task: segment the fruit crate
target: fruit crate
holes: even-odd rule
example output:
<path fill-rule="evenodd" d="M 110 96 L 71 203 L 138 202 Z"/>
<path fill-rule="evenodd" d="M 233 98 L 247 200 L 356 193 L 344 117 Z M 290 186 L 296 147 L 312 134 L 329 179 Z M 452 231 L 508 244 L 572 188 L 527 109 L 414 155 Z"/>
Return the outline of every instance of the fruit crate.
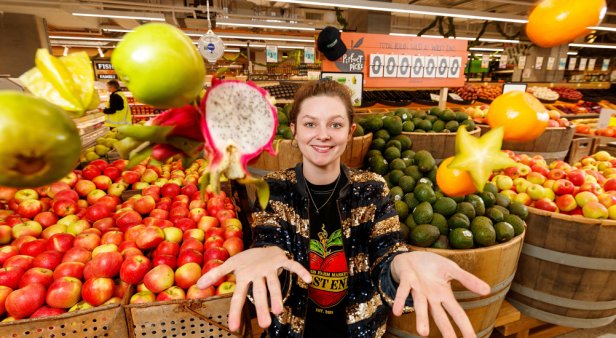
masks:
<path fill-rule="evenodd" d="M 250 331 L 247 313 L 244 308 L 242 324 L 238 332 L 231 332 L 228 328 L 228 314 L 232 295 L 226 295 L 206 299 L 178 300 L 139 304 L 132 304 L 124 306 L 128 323 L 129 337 L 159 337 L 163 338 L 182 337 L 221 337 L 250 337 Z"/>
<path fill-rule="evenodd" d="M 70 312 L 55 316 L 32 319 L 26 319 L 10 322 L 0 323 L 0 337 L 6 338 L 29 337 L 36 338 L 59 337 L 75 338 L 128 337 L 129 332 L 124 309 L 122 304 L 127 304 L 131 294 L 130 288 L 125 294 L 121 304 L 113 304 L 101 306 L 85 310 Z"/>
<path fill-rule="evenodd" d="M 589 137 L 584 137 L 574 136 L 567 157 L 567 162 L 572 165 L 580 160 L 585 157 L 595 153 L 596 151 L 596 139 Z"/>

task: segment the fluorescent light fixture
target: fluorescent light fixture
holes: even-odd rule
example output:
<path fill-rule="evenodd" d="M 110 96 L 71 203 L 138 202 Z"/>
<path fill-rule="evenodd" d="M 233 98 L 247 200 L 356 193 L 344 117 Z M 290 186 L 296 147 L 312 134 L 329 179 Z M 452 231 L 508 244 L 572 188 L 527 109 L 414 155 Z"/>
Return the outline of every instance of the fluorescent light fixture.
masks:
<path fill-rule="evenodd" d="M 131 29 L 125 29 L 109 27 L 103 27 L 102 30 L 108 32 L 117 32 L 128 33 L 132 31 Z"/>
<path fill-rule="evenodd" d="M 63 56 L 67 56 L 68 55 L 69 47 L 65 46 L 64 45 Z"/>
<path fill-rule="evenodd" d="M 216 26 L 244 27 L 251 27 L 275 29 L 290 30 L 294 30 L 313 31 L 316 29 L 313 27 L 296 24 L 281 23 L 273 22 L 268 22 L 253 20 L 222 19 L 216 21 Z"/>
<path fill-rule="evenodd" d="M 356 9 L 361 9 L 386 12 L 409 14 L 429 15 L 482 20 L 487 20 L 503 22 L 522 23 L 526 23 L 528 20 L 521 16 L 501 15 L 502 14 L 477 12 L 465 10 L 447 9 L 425 6 L 410 5 L 401 3 L 389 3 L 364 0 L 337 0 L 333 1 L 317 0 L 312 0 L 308 1 L 302 0 L 268 0 L 274 2 L 293 3 L 303 5 L 309 5 L 327 7 L 336 7 Z"/>
<path fill-rule="evenodd" d="M 237 53 L 241 51 L 238 49 L 224 49 L 225 52 L 233 53 Z"/>
<path fill-rule="evenodd" d="M 593 27 L 588 27 L 588 29 L 597 30 L 607 31 L 616 32 L 616 27 L 604 26 L 591 26 Z"/>
<path fill-rule="evenodd" d="M 514 43 L 520 43 L 520 41 L 518 40 L 505 39 L 489 38 L 480 38 L 479 41 L 484 42 L 491 42 Z M 454 39 L 472 41 L 476 39 L 477 38 L 469 37 L 448 37 L 448 39 Z M 389 35 L 394 36 L 410 36 L 415 37 L 418 35 L 416 34 L 394 33 L 389 33 Z M 429 38 L 445 38 L 445 37 L 438 35 L 423 35 L 420 37 Z"/>
<path fill-rule="evenodd" d="M 280 49 L 303 49 L 307 46 L 299 45 L 275 45 Z M 247 47 L 247 43 L 237 42 L 224 42 L 225 47 Z M 253 48 L 265 48 L 266 46 L 265 44 L 257 43 L 250 43 L 250 47 Z M 195 42 L 192 43 L 196 45 L 199 43 L 195 41 Z"/>
<path fill-rule="evenodd" d="M 72 40 L 89 41 L 103 41 L 118 42 L 122 40 L 119 38 L 114 38 L 94 37 L 89 37 L 69 36 L 49 36 L 50 39 Z"/>
<path fill-rule="evenodd" d="M 578 52 L 574 51 L 571 51 L 567 52 L 567 55 L 578 55 Z"/>
<path fill-rule="evenodd" d="M 570 43 L 569 46 L 572 47 L 592 48 L 605 49 L 616 49 L 616 45 L 596 44 L 590 44 L 574 43 Z"/>
<path fill-rule="evenodd" d="M 94 17 L 112 18 L 123 19 L 145 20 L 148 21 L 165 21 L 164 15 L 159 13 L 134 12 L 126 11 L 109 11 L 107 10 L 103 11 L 95 10 L 81 9 L 71 14 L 75 16 Z"/>
<path fill-rule="evenodd" d="M 287 36 L 279 36 L 257 35 L 235 34 L 224 33 L 220 34 L 216 34 L 221 38 L 227 38 L 245 40 L 281 41 L 314 43 L 315 42 L 314 38 L 306 38 Z M 200 36 L 204 34 L 198 35 Z"/>
<path fill-rule="evenodd" d="M 497 48 L 479 47 L 472 47 L 468 49 L 474 51 L 490 51 L 499 52 L 505 50 L 502 48 Z"/>

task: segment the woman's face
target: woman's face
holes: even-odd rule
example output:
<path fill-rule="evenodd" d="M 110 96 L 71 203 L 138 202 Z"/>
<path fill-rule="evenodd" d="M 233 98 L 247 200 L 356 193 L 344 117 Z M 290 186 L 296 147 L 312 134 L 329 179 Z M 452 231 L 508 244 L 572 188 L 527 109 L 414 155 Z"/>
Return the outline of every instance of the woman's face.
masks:
<path fill-rule="evenodd" d="M 316 96 L 304 100 L 302 104 L 296 121 L 297 125 L 292 126 L 298 146 L 303 156 L 303 160 L 305 168 L 314 167 L 325 169 L 331 169 L 339 167 L 340 163 L 340 158 L 345 150 L 347 142 L 351 138 L 356 126 L 350 122 L 344 105 L 338 97 L 332 96 Z"/>

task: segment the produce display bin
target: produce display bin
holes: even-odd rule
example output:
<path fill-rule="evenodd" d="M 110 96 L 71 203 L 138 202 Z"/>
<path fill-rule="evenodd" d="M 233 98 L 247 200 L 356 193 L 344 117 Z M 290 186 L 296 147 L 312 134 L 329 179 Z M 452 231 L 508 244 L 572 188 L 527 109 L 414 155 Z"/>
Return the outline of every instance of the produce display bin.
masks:
<path fill-rule="evenodd" d="M 574 136 L 567 157 L 567 162 L 572 165 L 580 160 L 585 157 L 595 153 L 596 144 L 595 140 L 591 137 L 580 137 Z"/>
<path fill-rule="evenodd" d="M 58 316 L 20 320 L 12 322 L 0 323 L 0 337 L 6 338 L 21 337 L 43 338 L 56 337 L 81 338 L 95 338 L 108 337 L 113 338 L 128 337 L 129 333 L 124 308 L 119 304 L 112 304 L 101 306 L 90 309 L 72 312 L 68 312 Z M 128 299 L 129 291 L 124 298 L 124 304 Z"/>
<path fill-rule="evenodd" d="M 552 324 L 580 328 L 590 328 L 608 325 L 616 319 L 616 249 L 613 242 L 616 237 L 616 221 L 592 219 L 549 212 L 529 207 L 528 227 L 525 241 L 520 259 L 518 272 L 515 277 L 507 300 L 524 314 Z"/>
<path fill-rule="evenodd" d="M 243 319 L 239 332 L 231 332 L 228 328 L 228 314 L 231 298 L 231 294 L 207 299 L 179 300 L 139 304 L 132 304 L 125 306 L 127 320 L 130 337 L 166 338 L 181 337 L 192 337 L 196 338 L 209 337 L 250 337 L 250 331 L 246 311 L 243 312 Z"/>
<path fill-rule="evenodd" d="M 455 152 L 455 141 L 457 133 L 444 133 L 428 132 L 424 133 L 410 132 L 402 132 L 403 135 L 407 135 L 411 140 L 413 145 L 412 148 L 414 151 L 425 150 L 429 151 L 437 162 L 439 162 L 449 157 L 454 156 Z M 481 129 L 478 127 L 474 130 L 468 132 L 474 136 L 479 137 L 481 133 Z"/>
<path fill-rule="evenodd" d="M 463 269 L 483 280 L 491 286 L 491 293 L 485 296 L 480 296 L 466 289 L 457 281 L 451 282 L 454 295 L 468 316 L 478 338 L 489 337 L 494 327 L 501 306 L 509 289 L 518 265 L 518 261 L 526 232 L 520 235 L 507 242 L 489 247 L 463 250 L 447 250 L 409 246 L 414 251 L 424 251 L 433 252 L 450 259 L 455 262 Z M 392 336 L 402 338 L 419 336 L 415 328 L 416 318 L 414 312 L 398 317 L 391 315 L 388 322 L 387 332 Z M 440 332 L 434 322 L 430 320 L 430 337 L 441 337 Z"/>

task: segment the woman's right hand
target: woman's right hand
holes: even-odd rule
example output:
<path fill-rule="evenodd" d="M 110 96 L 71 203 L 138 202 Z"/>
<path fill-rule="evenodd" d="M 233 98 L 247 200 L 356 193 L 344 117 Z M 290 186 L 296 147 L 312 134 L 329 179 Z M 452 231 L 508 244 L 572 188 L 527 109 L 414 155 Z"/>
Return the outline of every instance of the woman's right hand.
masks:
<path fill-rule="evenodd" d="M 231 300 L 228 321 L 230 331 L 238 331 L 240 326 L 242 309 L 250 286 L 252 283 L 252 294 L 260 328 L 267 328 L 271 323 L 267 294 L 269 289 L 271 305 L 271 312 L 275 314 L 282 314 L 283 306 L 280 283 L 278 276 L 280 271 L 284 269 L 296 274 L 306 283 L 311 284 L 311 274 L 301 264 L 288 258 L 281 248 L 273 246 L 272 247 L 254 248 L 241 252 L 231 257 L 221 265 L 210 270 L 198 280 L 197 286 L 202 289 L 209 287 L 228 274 L 233 273 L 236 279 L 236 287 Z"/>

